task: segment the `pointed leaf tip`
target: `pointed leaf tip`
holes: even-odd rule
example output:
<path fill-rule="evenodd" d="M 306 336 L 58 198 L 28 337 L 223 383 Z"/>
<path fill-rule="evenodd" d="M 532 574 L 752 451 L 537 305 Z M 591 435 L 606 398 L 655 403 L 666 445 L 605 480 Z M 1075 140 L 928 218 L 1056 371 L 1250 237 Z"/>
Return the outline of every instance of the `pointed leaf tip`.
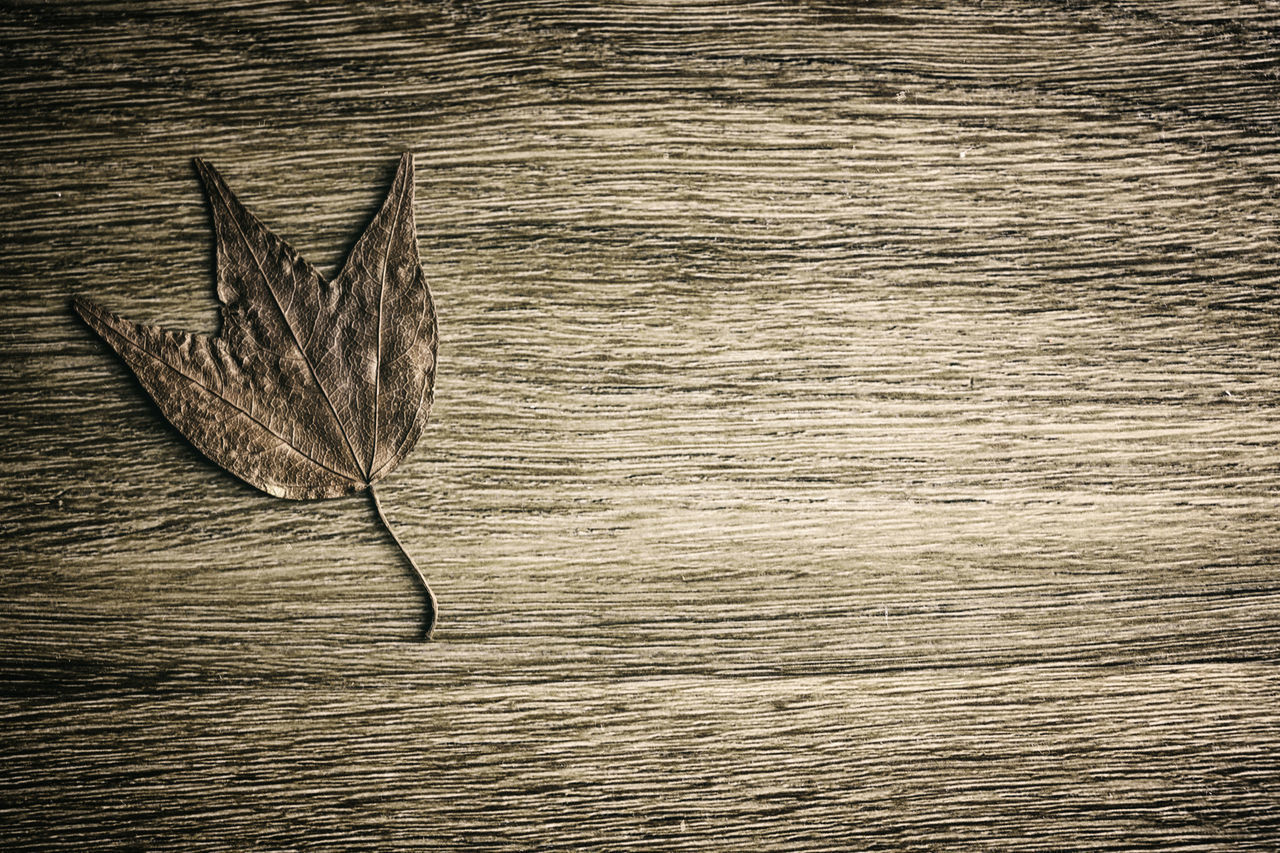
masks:
<path fill-rule="evenodd" d="M 413 153 L 407 151 L 403 153 L 397 168 L 396 181 L 398 182 L 402 177 L 409 185 L 408 190 L 411 195 L 413 191 L 414 171 L 415 161 Z"/>
<path fill-rule="evenodd" d="M 207 189 L 216 179 L 220 178 L 217 172 L 210 163 L 202 158 L 193 158 L 193 163 L 200 178 Z"/>
<path fill-rule="evenodd" d="M 101 305 L 86 297 L 78 294 L 72 296 L 72 306 L 77 315 L 84 321 L 92 326 L 95 319 L 99 318 L 105 313 L 105 309 Z"/>

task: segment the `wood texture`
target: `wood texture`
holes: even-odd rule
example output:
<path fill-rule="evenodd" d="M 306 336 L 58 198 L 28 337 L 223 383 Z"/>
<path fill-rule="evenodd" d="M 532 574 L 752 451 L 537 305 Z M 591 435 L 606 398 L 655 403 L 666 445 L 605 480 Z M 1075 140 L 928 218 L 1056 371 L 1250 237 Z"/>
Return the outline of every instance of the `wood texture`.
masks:
<path fill-rule="evenodd" d="M 0 841 L 5 849 L 1270 850 L 1280 844 L 1279 320 L 1280 9 L 1268 2 L 1111 3 L 491 2 L 340 4 L 169 1 L 150 4 L 8 2 L 0 13 L 0 372 L 0 565 Z M 70 296 L 83 291 L 144 322 L 215 332 L 210 224 L 190 158 L 210 158 L 268 225 L 329 274 L 377 208 L 401 150 L 417 152 L 417 221 L 442 330 L 436 406 L 422 442 L 382 488 L 387 509 L 442 601 L 438 643 L 418 644 L 419 593 L 360 496 L 304 506 L 263 496 L 214 468 L 174 433 L 110 353 L 70 313 Z"/>

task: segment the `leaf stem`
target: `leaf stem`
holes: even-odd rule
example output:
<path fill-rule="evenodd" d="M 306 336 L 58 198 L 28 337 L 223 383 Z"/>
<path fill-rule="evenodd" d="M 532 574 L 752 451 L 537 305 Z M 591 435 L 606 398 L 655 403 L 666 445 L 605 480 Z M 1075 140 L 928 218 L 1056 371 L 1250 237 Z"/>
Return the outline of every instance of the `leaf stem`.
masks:
<path fill-rule="evenodd" d="M 412 557 L 388 522 L 375 489 L 371 484 L 368 489 L 372 504 L 379 519 L 413 570 L 421 584 L 426 598 L 426 609 L 423 639 L 428 641 L 432 639 L 438 616 L 437 600 L 423 572 Z"/>

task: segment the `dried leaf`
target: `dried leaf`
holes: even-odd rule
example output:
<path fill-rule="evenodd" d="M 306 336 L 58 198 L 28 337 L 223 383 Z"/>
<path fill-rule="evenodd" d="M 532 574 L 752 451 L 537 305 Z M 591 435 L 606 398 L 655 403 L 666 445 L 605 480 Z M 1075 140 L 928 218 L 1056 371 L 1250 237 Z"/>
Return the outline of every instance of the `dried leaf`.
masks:
<path fill-rule="evenodd" d="M 433 397 L 438 327 L 430 292 L 419 260 L 413 209 L 413 158 L 405 153 L 383 206 L 355 245 L 338 277 L 330 282 L 242 206 L 218 173 L 202 159 L 195 162 L 209 198 L 216 238 L 218 299 L 222 302 L 223 328 L 218 337 L 166 330 L 134 322 L 77 296 L 74 309 L 123 359 L 165 415 L 203 454 L 241 479 L 273 495 L 293 499 L 331 498 L 368 488 L 379 518 L 387 524 L 372 485 L 387 475 L 413 447 L 422 432 Z M 435 602 L 421 572 L 405 552 L 428 593 L 428 637 L 434 624 Z"/>

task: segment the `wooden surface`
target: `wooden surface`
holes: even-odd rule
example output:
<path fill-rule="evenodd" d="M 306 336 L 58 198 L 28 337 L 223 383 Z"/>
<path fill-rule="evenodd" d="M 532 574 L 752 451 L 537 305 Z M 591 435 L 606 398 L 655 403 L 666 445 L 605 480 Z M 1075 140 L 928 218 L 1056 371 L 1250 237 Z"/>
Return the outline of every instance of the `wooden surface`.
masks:
<path fill-rule="evenodd" d="M 172 0 L 151 4 L 8 2 L 0 13 L 0 473 L 0 657 L 0 845 L 7 849 L 306 850 L 1271 850 L 1280 845 L 1280 396 L 1277 305 L 1280 280 L 1280 7 L 1264 2 L 869 4 L 815 2 L 326 4 Z M 382 490 L 389 515 L 432 578 L 443 608 L 438 643 L 418 644 L 420 594 L 362 496 L 308 504 L 271 499 L 216 469 L 176 436 L 114 357 L 70 313 L 69 296 L 82 291 L 135 319 L 214 332 L 210 222 L 190 158 L 210 158 L 250 207 L 322 270 L 333 272 L 383 196 L 401 150 L 416 151 L 418 230 L 442 326 L 436 409 L 423 440 Z"/>

